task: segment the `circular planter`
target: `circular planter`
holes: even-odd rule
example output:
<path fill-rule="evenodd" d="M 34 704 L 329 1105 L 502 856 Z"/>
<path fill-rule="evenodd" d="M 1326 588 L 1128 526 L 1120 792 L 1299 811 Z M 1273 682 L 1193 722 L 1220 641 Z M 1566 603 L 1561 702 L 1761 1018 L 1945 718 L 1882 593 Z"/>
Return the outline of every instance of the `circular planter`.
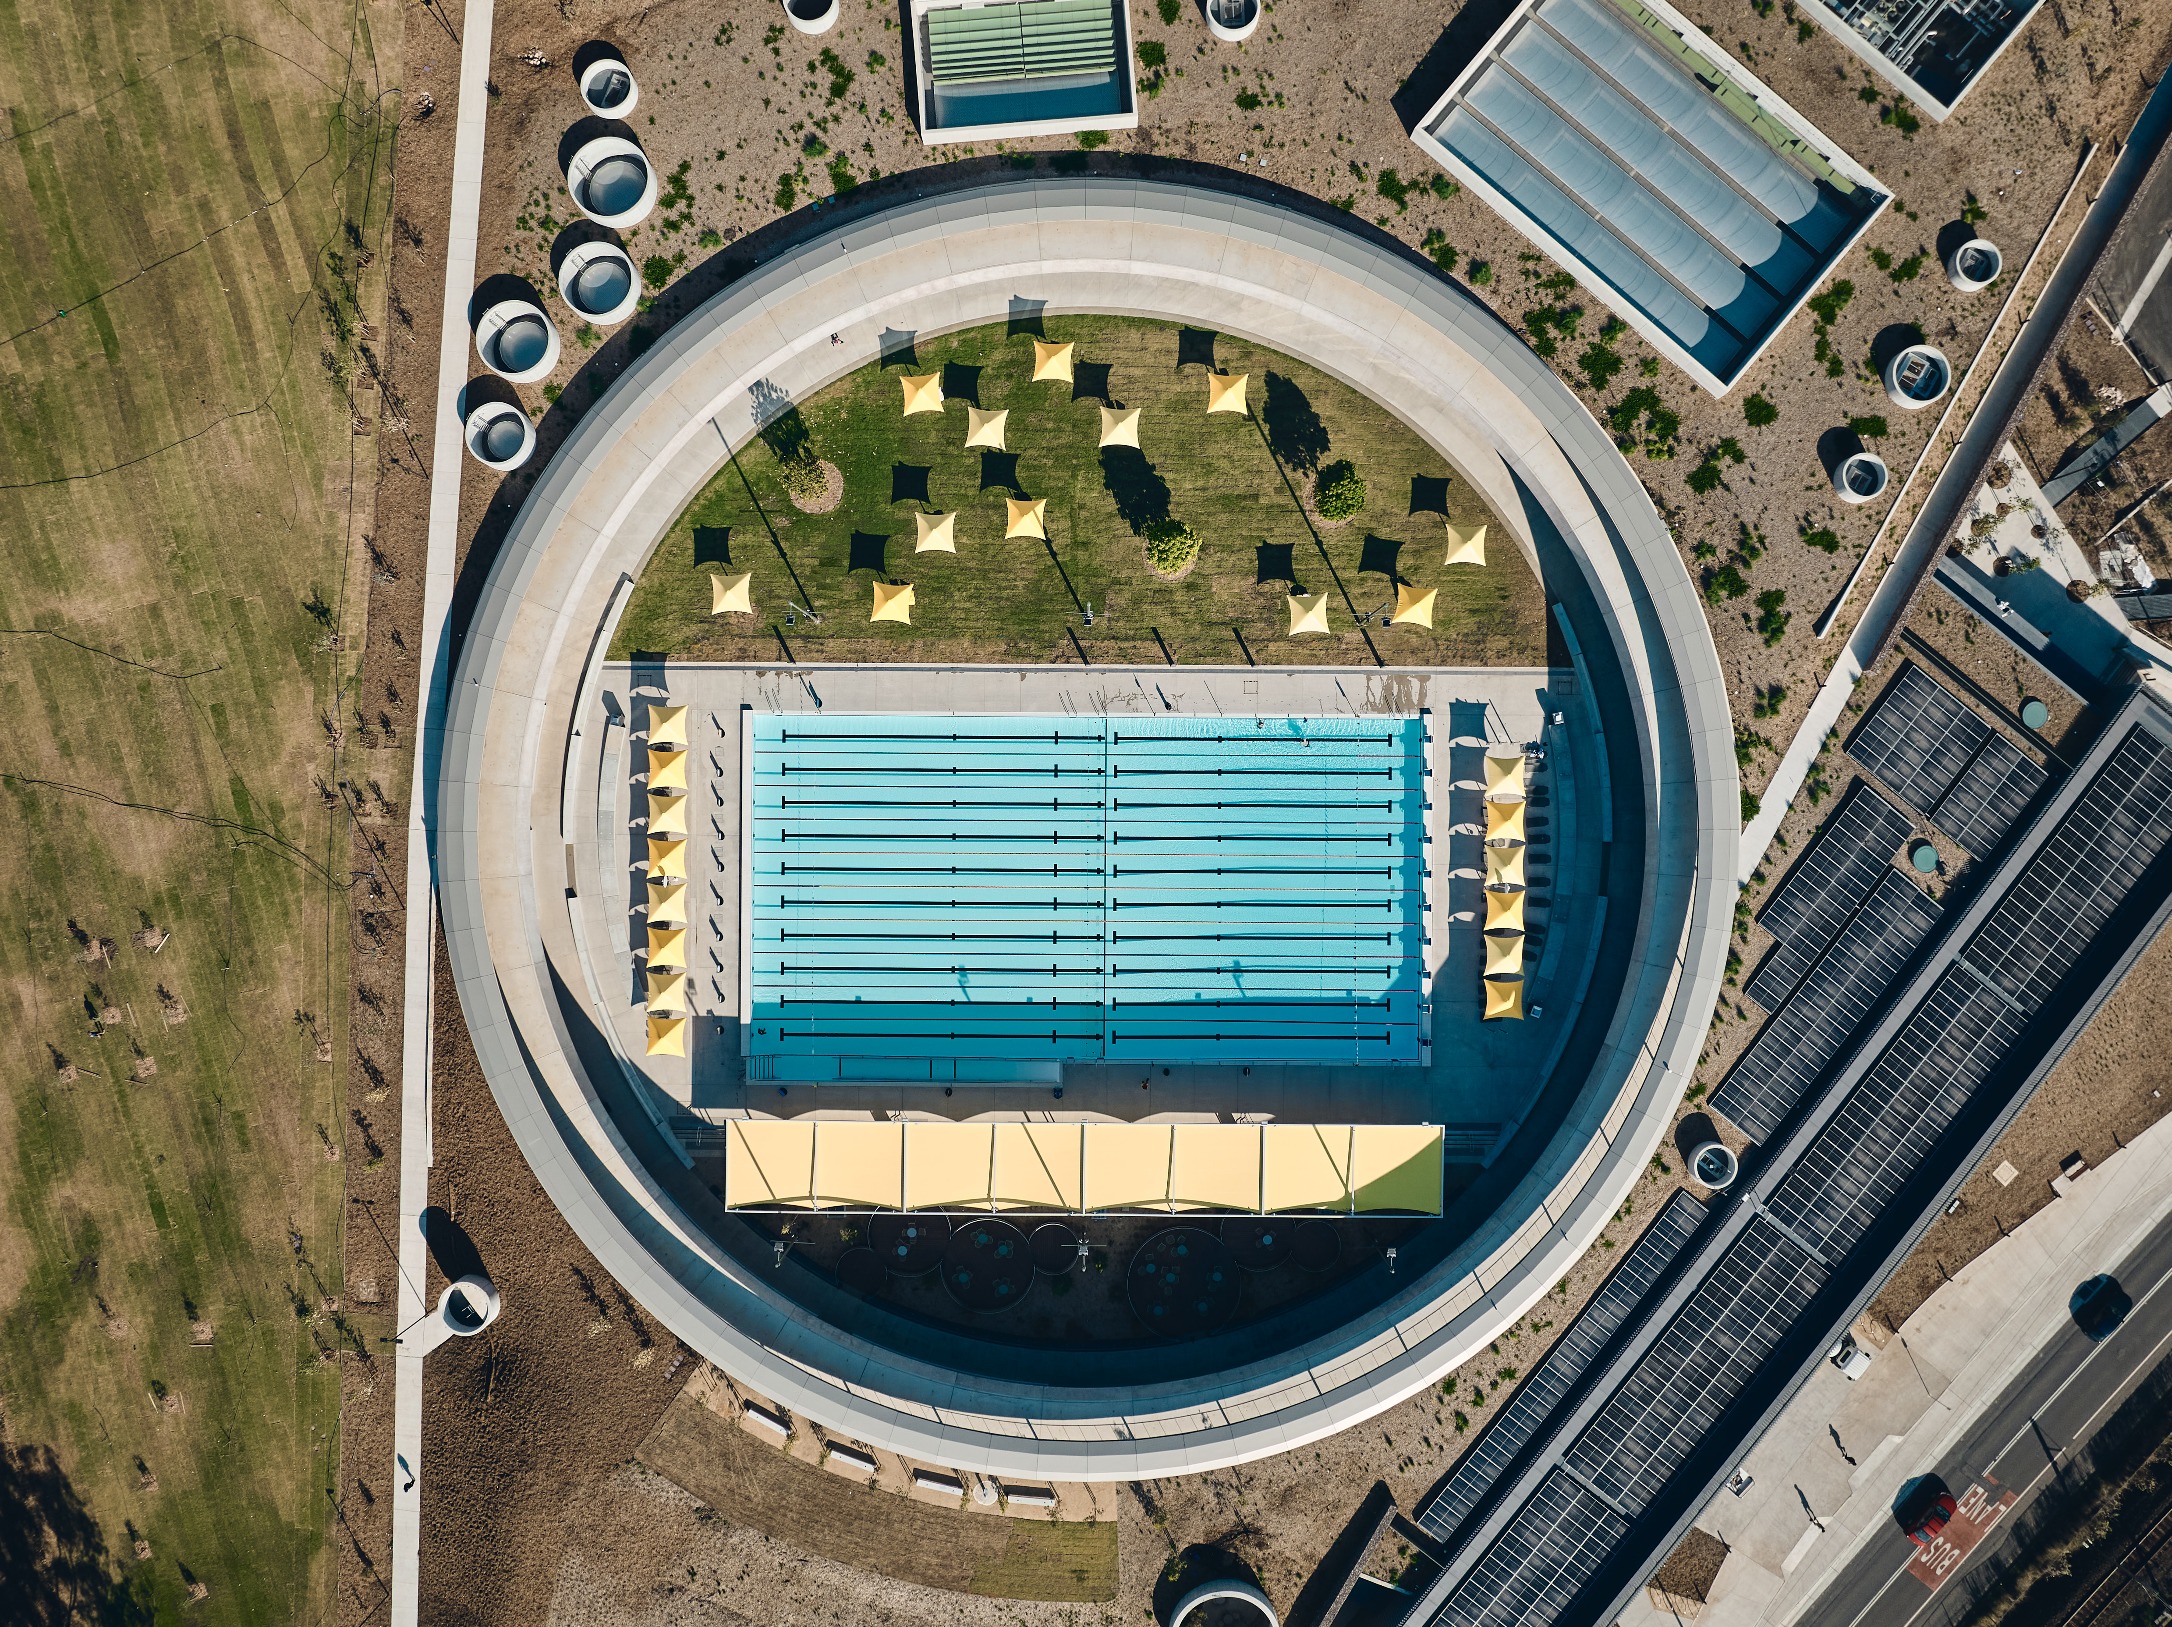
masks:
<path fill-rule="evenodd" d="M 882 1259 L 872 1247 L 858 1246 L 847 1250 L 838 1258 L 837 1275 L 841 1285 L 853 1292 L 865 1295 L 879 1291 L 888 1274 Z"/>
<path fill-rule="evenodd" d="M 1240 1217 L 1225 1222 L 1222 1229 L 1222 1239 L 1239 1268 L 1251 1271 L 1271 1270 L 1288 1262 L 1295 1247 L 1297 1227 L 1288 1216 Z"/>
<path fill-rule="evenodd" d="M 813 36 L 825 33 L 835 26 L 841 12 L 840 0 L 784 0 L 784 11 L 791 26 L 802 34 Z"/>
<path fill-rule="evenodd" d="M 1689 1156 L 1689 1170 L 1692 1180 L 1705 1189 L 1715 1191 L 1724 1190 L 1734 1182 L 1739 1173 L 1739 1164 L 1735 1154 L 1717 1140 L 1699 1145 Z"/>
<path fill-rule="evenodd" d="M 637 144 L 623 137 L 602 135 L 577 148 L 567 168 L 566 183 L 575 205 L 591 220 L 606 227 L 623 228 L 639 223 L 655 208 L 660 186 L 655 169 Z"/>
<path fill-rule="evenodd" d="M 1279 1627 L 1279 1620 L 1265 1594 L 1254 1584 L 1240 1579 L 1228 1578 L 1203 1583 L 1184 1595 L 1169 1616 L 1169 1627 Z"/>
<path fill-rule="evenodd" d="M 522 466 L 533 453 L 536 443 L 535 428 L 524 411 L 506 402 L 485 402 L 476 406 L 465 417 L 462 434 L 468 450 L 483 466 L 504 472 Z"/>
<path fill-rule="evenodd" d="M 488 307 L 476 324 L 475 343 L 482 361 L 492 371 L 512 383 L 528 383 L 546 377 L 558 363 L 561 347 L 557 330 L 541 307 L 528 300 L 515 298 Z"/>
<path fill-rule="evenodd" d="M 2003 268 L 2002 253 L 1988 239 L 1974 238 L 1960 245 L 1946 260 L 1945 267 L 1950 283 L 1957 290 L 1966 294 L 1981 291 L 1996 281 Z"/>
<path fill-rule="evenodd" d="M 974 1219 L 955 1226 L 942 1258 L 942 1280 L 952 1299 L 964 1310 L 983 1313 L 1003 1311 L 1015 1306 L 1031 1288 L 1036 1278 L 1027 1239 L 1018 1226 L 1001 1219 Z"/>
<path fill-rule="evenodd" d="M 1302 1270 L 1317 1273 L 1332 1269 L 1340 1255 L 1340 1236 L 1334 1224 L 1324 1220 L 1313 1219 L 1300 1222 L 1294 1234 L 1293 1247 L 1293 1262 Z"/>
<path fill-rule="evenodd" d="M 1845 504 L 1862 504 L 1874 500 L 1887 489 L 1890 477 L 1888 467 L 1880 457 L 1868 451 L 1859 451 L 1844 459 L 1833 472 L 1832 483 L 1835 493 Z"/>
<path fill-rule="evenodd" d="M 1210 33 L 1216 39 L 1226 43 L 1243 43 L 1258 29 L 1263 10 L 1261 0 L 1204 0 L 1205 19 Z"/>
<path fill-rule="evenodd" d="M 467 1275 L 449 1284 L 440 1299 L 436 1313 L 438 1320 L 449 1334 L 461 1337 L 472 1337 L 482 1332 L 495 1321 L 502 1308 L 502 1300 L 493 1283 L 486 1276 Z"/>
<path fill-rule="evenodd" d="M 870 1225 L 870 1245 L 890 1272 L 902 1276 L 921 1276 L 935 1269 L 941 1262 L 953 1229 L 946 1216 L 931 1214 L 893 1214 L 877 1216 Z"/>
<path fill-rule="evenodd" d="M 1937 847 L 1929 841 L 1921 841 L 1911 847 L 1909 855 L 1911 867 L 1919 874 L 1926 875 L 1936 874 L 1940 864 L 1940 856 Z"/>
<path fill-rule="evenodd" d="M 1063 1222 L 1049 1222 L 1036 1227 L 1029 1237 L 1029 1254 L 1034 1268 L 1043 1274 L 1059 1276 L 1075 1268 L 1079 1262 L 1077 1230 Z"/>
<path fill-rule="evenodd" d="M 557 281 L 561 296 L 580 317 L 597 326 L 609 326 L 625 320 L 636 311 L 642 290 L 641 279 L 628 254 L 616 244 L 601 241 L 582 244 L 568 252 L 558 268 Z"/>
<path fill-rule="evenodd" d="M 580 95 L 589 112 L 596 116 L 623 119 L 637 106 L 639 99 L 638 84 L 624 60 L 616 55 L 603 55 L 582 71 L 579 82 Z"/>
<path fill-rule="evenodd" d="M 1234 1313 L 1239 1293 L 1239 1277 L 1228 1248 L 1212 1234 L 1197 1226 L 1175 1226 L 1148 1237 L 1134 1256 L 1128 1275 L 1128 1293 L 1133 1312 L 1147 1329 L 1165 1337 L 1188 1338 L 1218 1328 Z"/>
<path fill-rule="evenodd" d="M 1952 383 L 1951 365 L 1940 350 L 1928 344 L 1916 344 L 1903 349 L 1890 360 L 1883 371 L 1883 381 L 1886 392 L 1894 404 L 1904 410 L 1919 411 L 1937 403 L 1946 394 Z"/>

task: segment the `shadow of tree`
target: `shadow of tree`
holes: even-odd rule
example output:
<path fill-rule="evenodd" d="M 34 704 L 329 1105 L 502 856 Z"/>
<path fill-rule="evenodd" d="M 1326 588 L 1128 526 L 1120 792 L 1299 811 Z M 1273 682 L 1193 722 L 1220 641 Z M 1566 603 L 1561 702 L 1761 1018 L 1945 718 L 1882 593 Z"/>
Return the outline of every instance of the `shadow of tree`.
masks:
<path fill-rule="evenodd" d="M 0 1616 L 17 1627 L 71 1627 L 87 1623 L 105 1627 L 133 1627 L 153 1621 L 146 1576 L 138 1586 L 114 1570 L 102 1532 L 48 1446 L 0 1446 Z"/>
<path fill-rule="evenodd" d="M 1169 518 L 1172 496 L 1169 486 L 1139 449 L 1111 446 L 1100 451 L 1103 480 L 1120 516 L 1135 534 L 1143 534 L 1148 525 Z"/>
<path fill-rule="evenodd" d="M 1301 388 L 1292 380 L 1271 371 L 1265 375 L 1265 399 L 1260 413 L 1272 451 L 1286 466 L 1307 473 L 1313 473 L 1331 448 L 1327 429 Z"/>

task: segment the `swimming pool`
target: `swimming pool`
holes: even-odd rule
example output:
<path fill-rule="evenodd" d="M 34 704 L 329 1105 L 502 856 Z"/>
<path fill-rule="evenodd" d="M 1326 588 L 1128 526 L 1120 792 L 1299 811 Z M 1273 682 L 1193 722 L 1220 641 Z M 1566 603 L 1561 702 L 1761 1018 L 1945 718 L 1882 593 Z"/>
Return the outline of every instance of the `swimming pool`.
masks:
<path fill-rule="evenodd" d="M 777 1080 L 1056 1082 L 1071 1062 L 1418 1065 L 1423 1059 L 1428 757 L 1425 717 L 754 716 L 744 768 L 749 906 L 744 916 L 749 1076 Z"/>

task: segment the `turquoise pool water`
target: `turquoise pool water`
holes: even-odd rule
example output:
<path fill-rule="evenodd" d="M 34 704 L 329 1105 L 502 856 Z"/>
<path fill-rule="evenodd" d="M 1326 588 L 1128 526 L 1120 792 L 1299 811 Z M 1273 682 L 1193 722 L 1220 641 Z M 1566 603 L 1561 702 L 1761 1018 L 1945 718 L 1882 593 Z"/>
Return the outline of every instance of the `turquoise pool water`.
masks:
<path fill-rule="evenodd" d="M 1139 718 L 756 715 L 751 731 L 750 1073 L 767 1079 L 1050 1080 L 1065 1062 L 1409 1064 L 1419 1063 L 1427 781 L 1423 718 Z"/>

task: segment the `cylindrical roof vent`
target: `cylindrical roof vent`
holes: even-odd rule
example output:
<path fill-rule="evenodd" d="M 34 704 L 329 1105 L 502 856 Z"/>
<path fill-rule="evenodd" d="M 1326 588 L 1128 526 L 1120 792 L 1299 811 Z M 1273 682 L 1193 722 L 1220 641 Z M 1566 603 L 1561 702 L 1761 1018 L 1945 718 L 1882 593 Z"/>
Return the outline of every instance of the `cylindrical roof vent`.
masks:
<path fill-rule="evenodd" d="M 1939 349 L 1925 342 L 1905 347 L 1889 361 L 1883 371 L 1884 386 L 1889 397 L 1897 407 L 1912 411 L 1924 409 L 1940 401 L 1952 384 L 1951 365 Z"/>
<path fill-rule="evenodd" d="M 1261 0 L 1204 0 L 1206 23 L 1212 36 L 1225 43 L 1242 43 L 1258 29 L 1262 13 Z"/>
<path fill-rule="evenodd" d="M 567 187 L 577 207 L 590 219 L 605 227 L 622 228 L 639 223 L 655 208 L 660 186 L 653 166 L 636 143 L 619 136 L 601 136 L 584 143 L 574 154 L 567 170 Z"/>
<path fill-rule="evenodd" d="M 484 365 L 512 383 L 528 383 L 545 377 L 555 368 L 561 352 L 558 332 L 540 306 L 525 298 L 513 298 L 491 305 L 476 323 L 475 342 Z"/>
<path fill-rule="evenodd" d="M 1832 472 L 1832 486 L 1840 500 L 1849 504 L 1864 504 L 1882 495 L 1889 482 L 1889 470 L 1882 458 L 1866 450 L 1857 452 L 1844 459 Z"/>
<path fill-rule="evenodd" d="M 640 101 L 638 85 L 626 63 L 615 52 L 599 56 L 580 73 L 579 93 L 590 113 L 600 117 L 624 119 Z"/>
<path fill-rule="evenodd" d="M 1723 1190 L 1732 1185 L 1739 1173 L 1739 1164 L 1735 1154 L 1722 1143 L 1716 1140 L 1700 1144 L 1689 1156 L 1689 1170 L 1691 1177 L 1698 1185 L 1713 1191 Z"/>
<path fill-rule="evenodd" d="M 468 1275 L 456 1280 L 447 1287 L 440 1299 L 436 1315 L 446 1331 L 455 1336 L 470 1337 L 478 1334 L 495 1321 L 502 1307 L 501 1298 L 493 1283 L 483 1275 Z"/>
<path fill-rule="evenodd" d="M 1168 1627 L 1279 1627 L 1277 1615 L 1263 1591 L 1254 1583 L 1235 1576 L 1202 1583 L 1188 1592 L 1177 1602 L 1168 1619 Z"/>
<path fill-rule="evenodd" d="M 521 467 L 533 453 L 536 443 L 534 426 L 524 411 L 510 403 L 491 401 L 477 404 L 465 417 L 463 431 L 468 450 L 480 462 L 492 470 L 505 471 Z"/>
<path fill-rule="evenodd" d="M 840 15 L 840 0 L 784 0 L 784 10 L 792 27 L 805 35 L 821 35 L 834 27 Z"/>
<path fill-rule="evenodd" d="M 1973 293 L 1989 287 L 2000 275 L 2003 268 L 2003 258 L 1998 248 L 1988 240 L 1978 237 L 1961 244 L 1945 261 L 1948 278 L 1954 288 L 1962 293 Z"/>
<path fill-rule="evenodd" d="M 601 326 L 613 325 L 631 316 L 637 308 L 641 291 L 640 281 L 629 255 L 619 245 L 602 240 L 579 245 L 566 253 L 557 270 L 558 287 L 567 304 L 586 321 Z"/>

